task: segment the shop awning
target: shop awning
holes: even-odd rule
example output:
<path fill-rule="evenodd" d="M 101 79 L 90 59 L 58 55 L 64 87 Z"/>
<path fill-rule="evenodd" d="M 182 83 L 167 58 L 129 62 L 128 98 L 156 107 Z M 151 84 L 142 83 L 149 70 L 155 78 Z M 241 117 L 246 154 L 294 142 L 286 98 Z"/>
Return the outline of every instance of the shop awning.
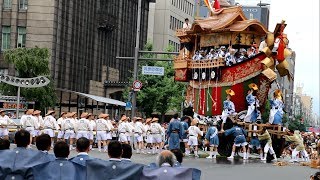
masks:
<path fill-rule="evenodd" d="M 117 105 L 122 106 L 126 106 L 126 103 L 118 100 L 113 99 L 100 96 L 93 95 L 89 94 L 81 93 L 82 92 L 71 91 L 57 88 L 59 89 L 56 89 L 62 91 L 67 92 L 71 92 L 79 95 L 82 96 L 92 99 L 98 102 L 109 104 Z"/>

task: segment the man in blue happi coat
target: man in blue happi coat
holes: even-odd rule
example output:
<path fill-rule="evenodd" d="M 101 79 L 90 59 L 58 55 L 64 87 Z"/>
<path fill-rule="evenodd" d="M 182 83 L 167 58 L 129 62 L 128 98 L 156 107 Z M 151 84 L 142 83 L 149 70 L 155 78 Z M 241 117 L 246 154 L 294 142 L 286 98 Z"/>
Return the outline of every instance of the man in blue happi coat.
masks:
<path fill-rule="evenodd" d="M 169 149 L 180 149 L 180 140 L 182 140 L 183 133 L 184 129 L 182 126 L 182 125 L 178 119 L 178 114 L 176 114 L 173 116 L 173 120 L 170 123 L 167 132 L 167 134 L 169 138 Z"/>
<path fill-rule="evenodd" d="M 70 159 L 70 161 L 71 161 L 82 166 L 86 166 L 86 162 L 88 159 L 92 159 L 88 154 L 90 150 L 90 143 L 89 139 L 85 138 L 86 137 L 82 137 L 78 139 L 76 143 L 76 149 L 78 153 L 78 155 Z"/>
<path fill-rule="evenodd" d="M 233 127 L 230 129 L 226 130 L 224 134 L 227 136 L 229 135 L 233 135 L 235 139 L 234 138 L 234 143 L 232 148 L 232 152 L 230 157 L 227 158 L 229 159 L 233 159 L 235 153 L 236 147 L 240 147 L 240 145 L 243 149 L 243 159 L 248 159 L 246 152 L 246 144 L 247 146 L 246 138 L 247 132 L 242 128 L 235 122 Z"/>
<path fill-rule="evenodd" d="M 43 153 L 41 154 L 44 155 L 40 158 L 47 159 L 49 160 L 47 161 L 54 161 L 56 159 L 54 155 L 53 154 L 49 154 L 48 151 L 50 151 L 51 145 L 52 144 L 51 141 L 51 137 L 47 134 L 43 134 L 39 136 L 37 136 L 36 141 L 36 146 L 39 151 Z"/>
<path fill-rule="evenodd" d="M 27 174 L 28 169 L 36 165 L 44 163 L 50 161 L 49 158 L 45 158 L 43 153 L 39 151 L 28 149 L 27 148 L 27 147 L 30 143 L 30 134 L 28 131 L 24 130 L 19 130 L 15 135 L 15 142 L 17 146 L 15 149 L 11 150 L 4 150 L 0 151 L 0 179 L 16 179 L 14 180 L 23 179 L 28 179 L 29 177 L 28 172 Z"/>
<path fill-rule="evenodd" d="M 30 170 L 32 172 L 34 180 L 42 180 L 46 179 L 55 180 L 85 180 L 86 178 L 86 174 L 85 167 L 82 166 L 72 162 L 67 159 L 70 153 L 69 147 L 67 143 L 62 141 L 60 141 L 55 144 L 54 149 L 54 153 L 56 157 L 56 159 L 57 160 L 46 163 L 38 165 L 34 167 Z"/>

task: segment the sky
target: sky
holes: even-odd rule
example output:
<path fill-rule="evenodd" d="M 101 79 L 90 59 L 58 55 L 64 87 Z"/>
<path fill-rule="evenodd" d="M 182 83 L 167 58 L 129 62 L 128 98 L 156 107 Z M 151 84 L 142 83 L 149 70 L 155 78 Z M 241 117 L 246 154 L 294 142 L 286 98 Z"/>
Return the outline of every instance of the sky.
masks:
<path fill-rule="evenodd" d="M 269 31 L 273 31 L 276 24 L 281 22 L 281 20 L 286 20 L 287 26 L 284 31 L 288 36 L 289 42 L 289 47 L 296 52 L 295 79 L 295 86 L 299 83 L 303 85 L 303 93 L 313 97 L 313 112 L 320 114 L 320 102 L 319 98 L 320 94 L 319 86 L 320 82 L 319 65 L 319 28 L 319 0 L 261 0 L 262 3 L 269 3 L 270 5 Z M 256 5 L 260 0 L 236 0 L 236 1 L 243 5 Z"/>

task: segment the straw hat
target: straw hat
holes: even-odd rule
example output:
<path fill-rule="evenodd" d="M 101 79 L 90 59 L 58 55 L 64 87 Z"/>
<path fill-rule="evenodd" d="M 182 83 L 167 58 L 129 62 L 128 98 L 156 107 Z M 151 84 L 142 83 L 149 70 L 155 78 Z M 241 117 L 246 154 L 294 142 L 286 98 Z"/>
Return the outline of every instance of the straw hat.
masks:
<path fill-rule="evenodd" d="M 235 92 L 231 89 L 227 89 L 226 92 L 227 95 L 234 96 L 235 94 Z"/>
<path fill-rule="evenodd" d="M 33 115 L 36 115 L 41 113 L 41 111 L 37 110 L 36 109 L 33 113 Z"/>
<path fill-rule="evenodd" d="M 83 118 L 87 118 L 88 117 L 88 113 L 87 112 L 83 112 L 80 117 Z"/>
<path fill-rule="evenodd" d="M 1 114 L 1 112 L 5 112 L 6 110 L 5 109 L 1 109 L 0 112 Z"/>
<path fill-rule="evenodd" d="M 104 114 L 102 113 L 97 117 L 100 118 L 104 118 L 108 117 L 108 114 Z"/>
<path fill-rule="evenodd" d="M 78 113 L 75 112 L 70 112 L 69 116 L 72 117 Z"/>
<path fill-rule="evenodd" d="M 26 114 L 31 115 L 32 115 L 34 110 L 32 109 L 28 109 L 26 112 Z"/>
<path fill-rule="evenodd" d="M 136 120 L 137 121 L 141 120 L 140 121 L 143 119 L 141 117 L 137 117 Z"/>
<path fill-rule="evenodd" d="M 94 115 L 92 113 L 88 113 L 87 117 L 92 116 Z"/>
<path fill-rule="evenodd" d="M 153 118 L 151 122 L 159 121 L 159 118 Z"/>
<path fill-rule="evenodd" d="M 198 124 L 198 120 L 199 119 L 195 118 L 191 121 L 191 125 L 194 125 Z"/>
<path fill-rule="evenodd" d="M 250 89 L 257 90 L 258 90 L 258 86 L 254 83 L 252 83 L 248 85 Z"/>
<path fill-rule="evenodd" d="M 121 117 L 120 121 L 127 121 L 127 117 L 126 116 L 122 116 L 124 117 Z"/>
<path fill-rule="evenodd" d="M 64 116 L 62 115 L 67 114 L 67 112 L 61 112 L 60 116 Z"/>
<path fill-rule="evenodd" d="M 47 116 L 52 114 L 56 112 L 52 110 L 49 110 L 46 115 Z"/>
<path fill-rule="evenodd" d="M 152 119 L 151 118 L 147 118 L 146 121 L 146 123 L 149 123 Z"/>

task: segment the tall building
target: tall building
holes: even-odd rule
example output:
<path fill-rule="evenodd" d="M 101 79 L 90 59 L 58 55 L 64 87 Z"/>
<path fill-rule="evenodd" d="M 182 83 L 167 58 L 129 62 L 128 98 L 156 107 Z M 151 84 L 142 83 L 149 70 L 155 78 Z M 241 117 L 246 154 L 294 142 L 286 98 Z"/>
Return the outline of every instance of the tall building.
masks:
<path fill-rule="evenodd" d="M 295 116 L 302 116 L 302 117 L 304 120 L 305 121 L 311 125 L 313 125 L 317 124 L 317 118 L 315 118 L 315 116 L 313 112 L 313 98 L 310 96 L 303 93 L 303 86 L 302 84 L 298 84 L 296 88 L 296 92 L 294 94 L 295 98 L 294 99 L 294 108 Z"/>
<path fill-rule="evenodd" d="M 133 61 L 129 60 L 117 60 L 115 56 L 134 56 L 138 1 L 134 0 L 49 0 L 4 0 L 0 2 L 0 19 L 2 38 L 1 50 L 5 50 L 10 48 L 25 47 L 30 48 L 35 46 L 47 48 L 51 51 L 50 66 L 51 74 L 57 89 L 57 94 L 60 99 L 60 107 L 69 106 L 69 112 L 72 105 L 79 110 L 81 103 L 84 108 L 92 108 L 98 105 L 85 98 L 80 97 L 70 91 L 78 92 L 105 97 L 120 99 L 123 88 L 123 82 L 127 81 L 131 74 L 133 67 Z M 141 28 L 140 41 L 140 49 L 147 42 L 147 38 L 149 3 L 155 0 L 142 0 Z M 14 74 L 14 68 L 4 63 L 1 57 L 0 63 L 1 71 Z"/>
<path fill-rule="evenodd" d="M 154 50 L 162 51 L 166 49 L 170 45 L 174 46 L 175 50 L 178 51 L 180 47 L 180 43 L 178 39 L 175 34 L 177 29 L 183 28 L 182 27 L 186 17 L 189 19 L 190 23 L 193 23 L 195 0 L 158 0 L 155 4 L 150 7 L 149 16 L 150 17 L 149 21 L 150 27 L 148 31 L 148 40 L 153 43 Z"/>

